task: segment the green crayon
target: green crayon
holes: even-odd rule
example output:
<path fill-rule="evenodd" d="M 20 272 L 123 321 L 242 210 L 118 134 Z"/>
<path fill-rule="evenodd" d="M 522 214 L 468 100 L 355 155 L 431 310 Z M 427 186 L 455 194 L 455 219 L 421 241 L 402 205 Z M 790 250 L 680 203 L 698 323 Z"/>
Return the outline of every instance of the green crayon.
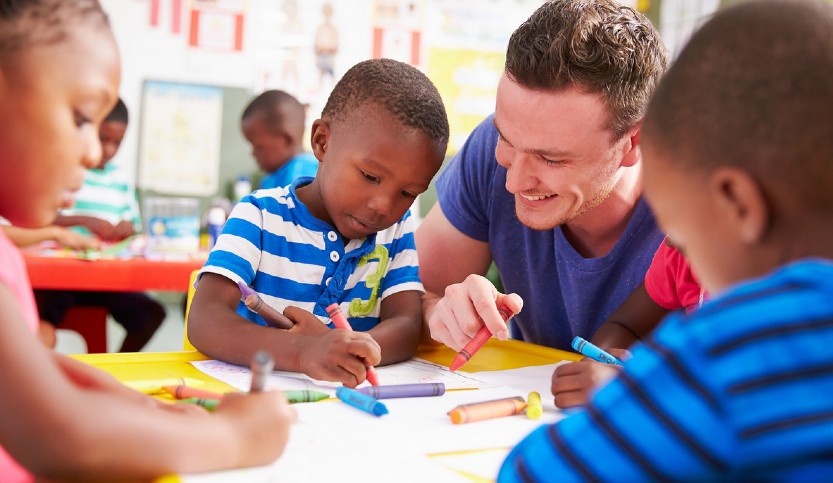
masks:
<path fill-rule="evenodd" d="M 177 402 L 180 403 L 184 403 L 195 404 L 200 406 L 211 412 L 215 410 L 217 406 L 220 402 L 219 400 L 199 398 L 185 398 Z"/>
<path fill-rule="evenodd" d="M 316 402 L 329 397 L 328 394 L 322 392 L 311 390 L 288 390 L 283 392 L 289 403 L 293 404 L 297 403 Z"/>

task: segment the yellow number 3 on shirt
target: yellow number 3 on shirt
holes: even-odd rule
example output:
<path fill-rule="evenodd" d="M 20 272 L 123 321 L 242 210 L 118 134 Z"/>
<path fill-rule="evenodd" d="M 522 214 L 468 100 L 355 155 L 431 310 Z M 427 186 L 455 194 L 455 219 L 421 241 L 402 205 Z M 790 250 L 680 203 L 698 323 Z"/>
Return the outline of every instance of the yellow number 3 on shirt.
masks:
<path fill-rule="evenodd" d="M 376 271 L 367 277 L 365 283 L 366 287 L 371 289 L 370 299 L 366 301 L 359 298 L 352 299 L 349 305 L 349 312 L 352 317 L 361 317 L 370 315 L 375 307 L 382 278 L 386 270 L 389 259 L 389 254 L 387 248 L 382 245 L 376 245 L 372 251 L 360 259 L 357 265 L 357 268 L 362 266 L 373 260 L 378 260 L 378 265 Z"/>

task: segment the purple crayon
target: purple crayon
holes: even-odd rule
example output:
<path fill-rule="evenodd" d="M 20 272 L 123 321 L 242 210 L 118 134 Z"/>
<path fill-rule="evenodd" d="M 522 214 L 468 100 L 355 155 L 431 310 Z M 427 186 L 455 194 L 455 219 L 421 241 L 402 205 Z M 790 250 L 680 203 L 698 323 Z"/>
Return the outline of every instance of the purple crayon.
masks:
<path fill-rule="evenodd" d="M 294 323 L 287 317 L 264 302 L 254 290 L 240 282 L 236 282 L 241 292 L 241 298 L 248 309 L 260 315 L 270 326 L 281 329 L 288 329 L 293 327 Z"/>
<path fill-rule="evenodd" d="M 356 390 L 359 392 L 377 399 L 405 398 L 410 397 L 426 397 L 439 396 L 443 395 L 445 391 L 445 387 L 443 383 L 418 383 L 418 384 L 384 385 L 364 387 Z"/>

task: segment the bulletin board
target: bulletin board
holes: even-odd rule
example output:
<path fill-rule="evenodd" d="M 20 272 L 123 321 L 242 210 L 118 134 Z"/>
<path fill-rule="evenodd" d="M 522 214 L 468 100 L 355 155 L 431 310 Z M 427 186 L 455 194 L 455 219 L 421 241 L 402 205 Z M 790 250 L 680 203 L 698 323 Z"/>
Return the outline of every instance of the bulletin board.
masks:
<path fill-rule="evenodd" d="M 164 194 L 188 196 L 209 196 L 218 192 L 221 142 L 223 118 L 223 87 L 152 80 L 146 80 L 143 87 L 141 112 L 143 121 L 140 127 L 139 148 L 139 188 Z"/>

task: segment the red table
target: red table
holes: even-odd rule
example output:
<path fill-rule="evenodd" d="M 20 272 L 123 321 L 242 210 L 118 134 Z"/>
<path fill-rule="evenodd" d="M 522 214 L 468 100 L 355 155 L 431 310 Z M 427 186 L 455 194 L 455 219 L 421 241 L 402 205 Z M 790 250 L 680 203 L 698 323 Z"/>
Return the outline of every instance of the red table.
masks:
<path fill-rule="evenodd" d="M 100 291 L 164 291 L 187 292 L 190 274 L 203 266 L 204 260 L 198 259 L 179 261 L 161 261 L 138 258 L 134 259 L 100 259 L 91 261 L 75 258 L 58 257 L 41 255 L 24 252 L 24 257 L 31 283 L 34 289 L 50 289 Z"/>
<path fill-rule="evenodd" d="M 148 291 L 169 291 L 187 293 L 191 273 L 201 268 L 204 263 L 203 259 L 197 259 L 178 261 L 159 261 L 140 258 L 128 259 L 104 259 L 90 260 L 28 253 L 24 252 L 24 258 L 32 287 L 36 289 L 139 292 Z M 78 332 L 85 340 L 88 352 L 93 353 L 107 352 L 106 327 L 107 310 L 102 307 L 72 307 L 67 313 L 60 327 Z"/>

